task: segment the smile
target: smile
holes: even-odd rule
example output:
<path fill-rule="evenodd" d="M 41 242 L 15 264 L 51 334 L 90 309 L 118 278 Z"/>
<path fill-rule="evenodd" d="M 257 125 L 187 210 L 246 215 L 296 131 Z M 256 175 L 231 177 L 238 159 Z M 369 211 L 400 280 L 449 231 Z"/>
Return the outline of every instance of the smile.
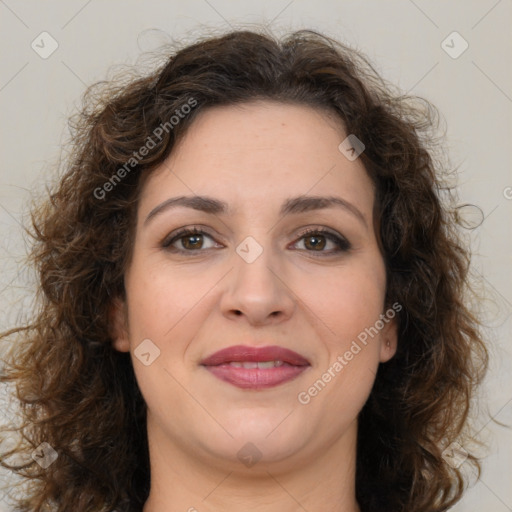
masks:
<path fill-rule="evenodd" d="M 294 379 L 310 366 L 309 361 L 298 353 L 278 346 L 254 347 L 238 345 L 227 348 L 214 353 L 202 361 L 201 365 L 213 375 L 223 381 L 243 389 L 261 389 L 274 387 Z"/>

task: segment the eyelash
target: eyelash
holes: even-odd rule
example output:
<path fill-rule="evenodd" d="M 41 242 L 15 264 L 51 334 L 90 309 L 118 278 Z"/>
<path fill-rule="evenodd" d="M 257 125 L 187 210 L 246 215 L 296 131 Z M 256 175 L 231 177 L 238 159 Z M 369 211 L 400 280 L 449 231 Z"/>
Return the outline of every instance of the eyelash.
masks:
<path fill-rule="evenodd" d="M 311 253 L 317 254 L 321 257 L 336 254 L 342 252 L 349 252 L 352 247 L 350 243 L 346 238 L 339 236 L 324 228 L 309 228 L 300 233 L 300 234 L 295 243 L 296 243 L 304 238 L 307 238 L 313 235 L 321 235 L 338 246 L 337 249 L 329 251 L 316 251 L 304 249 L 298 249 Z M 171 252 L 186 253 L 196 253 L 203 252 L 213 248 L 192 250 L 182 249 L 171 247 L 173 243 L 188 236 L 197 235 L 205 235 L 213 239 L 213 236 L 202 229 L 195 226 L 191 228 L 184 228 L 180 230 L 171 237 L 167 237 L 161 242 L 161 247 Z"/>

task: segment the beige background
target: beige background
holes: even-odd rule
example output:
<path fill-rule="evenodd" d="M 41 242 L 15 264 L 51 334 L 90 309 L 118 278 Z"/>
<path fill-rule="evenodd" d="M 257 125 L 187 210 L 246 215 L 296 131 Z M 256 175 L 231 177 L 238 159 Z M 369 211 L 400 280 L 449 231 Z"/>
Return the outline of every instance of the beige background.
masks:
<path fill-rule="evenodd" d="M 491 369 L 484 390 L 480 416 L 475 420 L 489 446 L 482 477 L 454 510 L 458 512 L 485 510 L 496 512 L 512 511 L 512 487 L 509 482 L 512 469 L 512 432 L 489 421 L 487 413 L 499 421 L 512 425 L 512 352 L 510 343 L 512 320 L 512 234 L 511 229 L 512 195 L 511 147 L 512 137 L 512 87 L 511 0 L 392 0 L 317 0 L 231 1 L 227 0 L 157 1 L 86 0 L 32 1 L 0 0 L 0 38 L 2 47 L 0 85 L 1 144 L 0 185 L 0 330 L 22 322 L 30 308 L 33 290 L 31 273 L 20 263 L 26 248 L 20 224 L 25 221 L 31 197 L 42 190 L 58 157 L 60 144 L 66 134 L 66 119 L 80 99 L 85 86 L 103 78 L 113 63 L 133 63 L 140 54 L 165 42 L 169 36 L 192 38 L 206 27 L 225 29 L 246 27 L 250 24 L 265 22 L 278 33 L 298 28 L 315 28 L 365 51 L 379 71 L 405 91 L 425 97 L 439 107 L 445 119 L 448 146 L 453 164 L 460 169 L 460 202 L 477 204 L 483 212 L 484 222 L 467 233 L 474 251 L 474 276 L 487 286 L 486 298 L 481 303 L 485 310 L 491 356 Z M 56 51 L 45 60 L 30 47 L 44 30 L 59 43 Z M 455 30 L 470 46 L 457 58 L 450 57 L 440 44 Z M 3 498 L 9 487 L 9 474 L 0 473 L 7 489 L 0 493 L 0 512 L 11 510 Z M 452 36 L 447 39 L 453 53 L 461 49 L 463 42 Z M 479 211 L 461 210 L 471 224 Z M 44 48 L 51 48 L 48 38 Z"/>

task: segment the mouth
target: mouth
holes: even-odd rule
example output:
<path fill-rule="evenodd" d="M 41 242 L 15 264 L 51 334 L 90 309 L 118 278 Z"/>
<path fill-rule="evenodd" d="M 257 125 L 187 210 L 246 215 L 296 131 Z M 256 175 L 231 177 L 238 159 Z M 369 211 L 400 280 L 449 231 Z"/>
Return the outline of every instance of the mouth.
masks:
<path fill-rule="evenodd" d="M 277 386 L 294 379 L 309 367 L 310 363 L 306 358 L 295 352 L 278 346 L 254 347 L 238 345 L 226 348 L 216 352 L 199 363 L 214 376 L 237 387 L 244 389 L 262 389 Z"/>

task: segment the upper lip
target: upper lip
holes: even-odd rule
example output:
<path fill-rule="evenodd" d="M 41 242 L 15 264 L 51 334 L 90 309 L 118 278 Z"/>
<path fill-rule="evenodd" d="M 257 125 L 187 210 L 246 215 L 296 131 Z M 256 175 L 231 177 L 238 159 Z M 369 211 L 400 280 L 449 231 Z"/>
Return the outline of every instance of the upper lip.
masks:
<path fill-rule="evenodd" d="M 200 364 L 206 366 L 215 366 L 232 362 L 250 362 L 281 361 L 296 366 L 305 366 L 309 365 L 309 361 L 304 357 L 292 350 L 277 346 L 271 346 L 257 347 L 251 346 L 237 345 L 222 349 L 214 353 L 202 360 Z"/>

